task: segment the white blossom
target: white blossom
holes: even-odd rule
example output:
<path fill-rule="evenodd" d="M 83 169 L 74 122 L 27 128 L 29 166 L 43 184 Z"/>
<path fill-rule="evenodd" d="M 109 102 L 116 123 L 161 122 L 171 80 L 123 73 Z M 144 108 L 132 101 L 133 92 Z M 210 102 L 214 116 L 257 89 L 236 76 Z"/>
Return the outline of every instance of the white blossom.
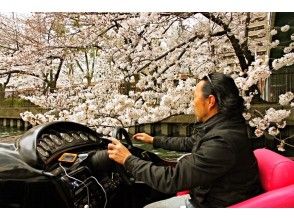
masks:
<path fill-rule="evenodd" d="M 265 132 L 259 129 L 257 129 L 255 130 L 255 134 L 257 137 L 261 137 L 264 133 Z"/>
<path fill-rule="evenodd" d="M 278 129 L 275 127 L 270 127 L 268 130 L 269 134 L 273 136 L 275 136 L 279 134 L 280 133 Z"/>
<path fill-rule="evenodd" d="M 248 121 L 251 117 L 251 115 L 248 111 L 248 113 L 243 113 L 243 117 L 246 118 L 244 119 Z"/>
<path fill-rule="evenodd" d="M 273 29 L 273 31 L 272 29 L 270 33 L 272 36 L 277 34 L 277 30 L 276 29 Z"/>
<path fill-rule="evenodd" d="M 275 41 L 271 43 L 271 47 L 274 48 L 276 48 L 280 43 L 280 41 L 279 40 L 275 40 Z"/>
<path fill-rule="evenodd" d="M 229 75 L 232 71 L 231 67 L 227 66 L 229 67 L 225 67 L 224 70 L 224 74 L 228 75 L 228 73 Z"/>
<path fill-rule="evenodd" d="M 285 120 L 277 123 L 276 124 L 279 129 L 280 128 L 284 128 L 286 125 L 286 121 Z"/>
<path fill-rule="evenodd" d="M 290 53 L 292 50 L 292 48 L 290 47 L 285 47 L 284 49 L 284 53 Z"/>
<path fill-rule="evenodd" d="M 281 31 L 283 32 L 287 32 L 290 28 L 290 26 L 289 25 L 285 25 L 281 27 Z"/>
<path fill-rule="evenodd" d="M 275 59 L 272 64 L 274 69 L 277 70 L 285 66 L 290 66 L 294 64 L 294 54 L 293 52 L 285 54 L 283 57 L 282 57 L 278 59 Z"/>
<path fill-rule="evenodd" d="M 287 92 L 284 94 L 279 95 L 279 104 L 283 106 L 289 105 L 290 103 L 294 98 L 294 94 L 291 92 Z"/>
<path fill-rule="evenodd" d="M 285 150 L 284 146 L 285 148 L 285 142 L 283 139 L 278 146 L 277 144 L 277 147 L 278 151 L 284 152 Z"/>
<path fill-rule="evenodd" d="M 273 109 L 275 108 L 271 108 L 267 110 L 266 109 L 265 119 L 269 121 L 269 122 L 278 123 L 279 123 L 286 118 L 290 116 L 291 111 L 289 110 L 282 110 L 284 109 L 277 110 Z"/>
<path fill-rule="evenodd" d="M 257 127 L 260 122 L 262 119 L 261 117 L 257 117 L 255 118 L 254 118 L 249 121 L 249 125 L 252 127 Z"/>

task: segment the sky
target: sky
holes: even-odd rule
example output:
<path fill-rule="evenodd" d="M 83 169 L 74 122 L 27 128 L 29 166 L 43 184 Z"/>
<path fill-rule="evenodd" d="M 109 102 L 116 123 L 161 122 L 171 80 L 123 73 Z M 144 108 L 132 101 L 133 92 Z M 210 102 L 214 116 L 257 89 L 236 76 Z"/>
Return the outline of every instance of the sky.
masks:
<path fill-rule="evenodd" d="M 248 1 L 242 0 L 8 0 L 4 1 L 1 1 L 1 6 L 0 11 L 10 12 L 13 11 L 21 12 L 52 11 L 72 11 L 79 12 L 88 11 L 111 12 L 130 12 L 171 11 L 211 11 L 215 12 L 224 11 L 268 11 L 266 12 L 275 11 L 293 11 L 294 7 L 289 0 L 246 0 Z"/>

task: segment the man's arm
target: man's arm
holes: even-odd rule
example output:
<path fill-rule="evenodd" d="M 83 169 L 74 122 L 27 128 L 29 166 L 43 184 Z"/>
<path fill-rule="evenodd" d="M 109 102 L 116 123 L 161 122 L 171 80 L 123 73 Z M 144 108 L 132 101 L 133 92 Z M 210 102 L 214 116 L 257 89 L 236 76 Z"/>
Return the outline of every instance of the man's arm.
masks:
<path fill-rule="evenodd" d="M 197 186 L 206 186 L 211 184 L 218 178 L 226 173 L 232 167 L 235 162 L 235 156 L 226 142 L 220 138 L 216 138 L 216 139 L 205 142 L 197 153 L 193 153 L 182 158 L 175 167 L 163 166 L 157 166 L 151 162 L 142 160 L 135 156 L 131 155 L 125 160 L 124 165 L 127 170 L 133 175 L 136 180 L 142 181 L 151 187 L 165 193 L 174 193 L 181 190 L 193 188 Z"/>
<path fill-rule="evenodd" d="M 197 134 L 191 137 L 167 137 L 161 136 L 153 137 L 145 133 L 138 133 L 133 136 L 133 139 L 149 144 L 153 144 L 154 149 L 155 148 L 163 148 L 168 150 L 172 150 L 186 152 L 191 152 L 192 149 L 194 144 L 196 144 L 196 142 L 200 140 L 200 136 L 199 138 Z"/>
<path fill-rule="evenodd" d="M 167 150 L 171 150 L 183 152 L 191 152 L 194 145 L 198 143 L 201 137 L 194 135 L 190 137 L 168 137 L 160 136 L 154 137 L 153 142 L 153 147 L 156 148 L 162 148 Z"/>

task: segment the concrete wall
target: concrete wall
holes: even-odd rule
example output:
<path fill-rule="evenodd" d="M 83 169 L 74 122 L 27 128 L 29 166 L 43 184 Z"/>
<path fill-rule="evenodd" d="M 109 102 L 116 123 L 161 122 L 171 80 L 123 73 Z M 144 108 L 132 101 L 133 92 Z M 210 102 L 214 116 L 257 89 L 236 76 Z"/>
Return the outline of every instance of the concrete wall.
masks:
<path fill-rule="evenodd" d="M 0 126 L 7 127 L 11 127 L 16 128 L 20 130 L 26 130 L 32 126 L 27 122 L 25 122 L 20 118 L 0 118 Z"/>
<path fill-rule="evenodd" d="M 196 123 L 194 115 L 182 115 L 172 116 L 160 122 L 154 123 L 143 124 L 135 126 L 129 128 L 129 132 L 131 135 L 139 132 L 143 132 L 148 133 L 152 135 L 177 136 L 188 136 L 193 134 L 194 128 Z M 19 115 L 22 112 L 26 111 L 30 111 L 34 113 L 47 112 L 44 109 L 36 107 L 20 107 L 18 108 L 0 108 L 0 125 L 6 126 L 15 127 L 26 129 L 29 127 L 29 124 L 24 122 Z M 287 121 L 287 127 L 283 130 L 284 135 L 289 136 L 294 134 L 294 110 L 291 114 Z M 270 107 L 278 109 L 282 106 L 275 104 L 258 104 L 260 105 L 255 105 L 252 108 L 256 109 L 262 113 Z"/>
<path fill-rule="evenodd" d="M 20 130 L 26 130 L 32 126 L 27 122 L 25 122 L 21 119 L 20 114 L 21 113 L 27 111 L 29 111 L 35 114 L 38 113 L 47 111 L 43 109 L 38 107 L 1 107 L 0 110 L 0 126 L 8 127 L 12 127 L 17 128 Z"/>

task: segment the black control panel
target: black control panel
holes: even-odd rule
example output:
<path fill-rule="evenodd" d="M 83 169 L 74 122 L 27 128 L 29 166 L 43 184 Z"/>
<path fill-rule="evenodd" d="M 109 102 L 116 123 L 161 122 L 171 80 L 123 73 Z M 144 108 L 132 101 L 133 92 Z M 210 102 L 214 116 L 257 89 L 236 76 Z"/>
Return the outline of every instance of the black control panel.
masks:
<path fill-rule="evenodd" d="M 87 206 L 88 207 L 107 207 L 109 198 L 112 194 L 116 192 L 119 187 L 121 183 L 121 176 L 117 173 L 113 173 L 109 175 L 107 173 L 97 176 L 93 176 L 90 170 L 86 167 L 82 166 L 70 172 L 66 175 L 62 175 L 60 179 L 65 187 L 67 189 L 74 207 L 82 208 Z"/>
<path fill-rule="evenodd" d="M 48 171 L 54 163 L 56 163 L 59 157 L 64 153 L 79 153 L 83 152 L 86 153 L 99 150 L 106 149 L 108 144 L 110 141 L 104 138 L 93 130 L 84 125 L 72 122 L 57 121 L 37 126 L 31 129 L 27 132 L 17 141 L 16 146 L 20 155 L 26 163 L 35 168 L 42 169 Z"/>
<path fill-rule="evenodd" d="M 73 151 L 78 149 L 82 150 L 86 150 L 80 148 L 84 148 L 88 146 L 87 150 L 91 150 L 91 144 L 92 146 L 93 150 L 97 150 L 98 146 L 102 148 L 106 146 L 101 145 L 104 141 L 99 137 L 95 136 L 86 132 L 80 131 L 67 131 L 61 132 L 54 130 L 50 130 L 41 135 L 38 139 L 36 145 L 36 149 L 38 156 L 43 163 L 47 165 L 51 162 L 65 150 L 69 152 L 69 151 Z"/>
<path fill-rule="evenodd" d="M 52 175 L 51 179 L 60 185 L 72 207 L 107 207 L 107 202 L 111 196 L 115 193 L 123 182 L 121 175 L 117 170 L 112 170 L 107 167 L 103 167 L 108 163 L 98 163 L 99 167 L 99 173 L 96 168 L 91 162 L 91 157 L 100 152 L 104 152 L 102 159 L 108 159 L 108 155 L 104 153 L 110 141 L 86 126 L 72 122 L 54 122 L 34 127 L 22 136 L 16 144 L 20 155 L 25 162 L 34 168 L 42 170 L 48 174 Z"/>

